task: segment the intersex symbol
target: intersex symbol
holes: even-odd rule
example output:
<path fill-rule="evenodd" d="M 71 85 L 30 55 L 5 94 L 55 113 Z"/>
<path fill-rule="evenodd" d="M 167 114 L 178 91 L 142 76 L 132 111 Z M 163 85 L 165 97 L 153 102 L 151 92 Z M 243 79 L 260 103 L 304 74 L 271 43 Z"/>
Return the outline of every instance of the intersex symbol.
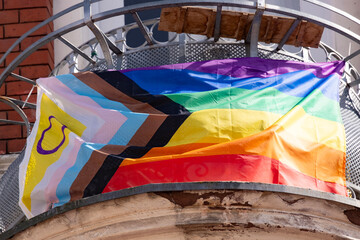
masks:
<path fill-rule="evenodd" d="M 43 149 L 42 144 L 44 137 L 46 132 L 50 130 L 52 127 L 51 119 L 55 118 L 56 117 L 52 116 L 53 115 L 49 116 L 49 127 L 44 130 L 43 131 L 39 140 L 37 144 L 37 151 L 39 154 L 46 155 L 55 153 L 64 143 L 65 141 L 65 135 L 64 131 L 66 127 L 67 128 L 64 124 L 61 129 L 62 130 L 63 138 L 61 142 L 54 148 L 50 150 L 47 150 Z"/>

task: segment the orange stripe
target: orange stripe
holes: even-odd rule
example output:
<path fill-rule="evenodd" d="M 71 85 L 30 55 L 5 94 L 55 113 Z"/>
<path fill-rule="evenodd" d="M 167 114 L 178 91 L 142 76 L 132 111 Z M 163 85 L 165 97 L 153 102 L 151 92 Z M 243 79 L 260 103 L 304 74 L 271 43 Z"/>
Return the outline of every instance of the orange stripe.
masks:
<path fill-rule="evenodd" d="M 318 143 L 309 142 L 292 135 L 279 126 L 274 125 L 270 128 L 257 134 L 225 143 L 210 145 L 197 146 L 193 144 L 175 148 L 154 148 L 141 158 L 137 159 L 125 159 L 121 166 L 172 159 L 192 157 L 215 155 L 242 154 L 264 156 L 272 159 L 276 159 L 295 170 L 314 178 L 324 181 L 337 183 L 345 186 L 345 153 Z M 184 150 L 188 147 L 189 151 Z"/>

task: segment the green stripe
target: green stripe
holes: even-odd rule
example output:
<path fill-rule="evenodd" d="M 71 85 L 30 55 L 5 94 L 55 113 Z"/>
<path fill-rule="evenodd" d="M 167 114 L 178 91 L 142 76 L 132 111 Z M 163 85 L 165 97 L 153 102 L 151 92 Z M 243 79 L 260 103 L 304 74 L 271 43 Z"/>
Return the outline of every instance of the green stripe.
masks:
<path fill-rule="evenodd" d="M 191 112 L 208 109 L 242 109 L 264 111 L 284 115 L 297 105 L 301 106 L 309 115 L 337 122 L 342 123 L 339 104 L 335 101 L 324 96 L 319 90 L 315 90 L 304 98 L 287 95 L 274 88 L 268 88 L 261 90 L 252 90 L 237 88 L 225 88 L 221 89 L 203 92 L 189 93 L 166 94 L 170 99 L 182 105 Z"/>

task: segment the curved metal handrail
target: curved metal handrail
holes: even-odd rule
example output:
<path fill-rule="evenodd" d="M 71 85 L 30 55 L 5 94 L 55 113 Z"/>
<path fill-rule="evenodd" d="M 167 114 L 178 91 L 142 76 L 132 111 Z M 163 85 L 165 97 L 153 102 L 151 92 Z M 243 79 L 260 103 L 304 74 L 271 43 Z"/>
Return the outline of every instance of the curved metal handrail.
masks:
<path fill-rule="evenodd" d="M 181 6 L 185 5 L 194 6 L 214 6 L 233 7 L 251 9 L 256 9 L 256 5 L 255 2 L 248 1 L 222 0 L 198 0 L 194 1 L 176 0 L 165 0 L 167 1 L 155 2 L 151 2 L 143 4 L 138 4 L 111 10 L 96 14 L 90 17 L 93 22 L 96 22 L 113 17 L 130 13 L 134 13 L 145 10 L 167 7 Z M 324 19 L 317 17 L 295 10 L 282 7 L 275 5 L 267 4 L 263 11 L 279 14 L 313 22 L 332 30 L 360 44 L 360 36 L 344 27 Z M 71 31 L 84 26 L 89 22 L 89 17 L 84 20 L 80 20 L 72 23 L 51 33 L 32 44 L 32 45 L 16 57 L 6 68 L 0 76 L 0 88 L 5 79 L 23 60 L 40 47 L 53 40 Z M 25 34 L 19 39 L 13 45 L 4 55 L 0 60 L 0 63 L 4 61 L 7 56 L 15 46 L 32 33 L 41 27 L 67 13 L 84 6 L 85 2 L 73 6 L 61 12 L 46 20 Z M 357 51 L 349 56 L 354 57 L 360 53 L 360 51 Z M 93 0 L 91 3 L 97 2 L 102 0 Z M 312 3 L 322 6 L 315 2 Z M 347 60 L 351 58 L 343 58 Z M 108 62 L 112 60 L 107 59 Z"/>

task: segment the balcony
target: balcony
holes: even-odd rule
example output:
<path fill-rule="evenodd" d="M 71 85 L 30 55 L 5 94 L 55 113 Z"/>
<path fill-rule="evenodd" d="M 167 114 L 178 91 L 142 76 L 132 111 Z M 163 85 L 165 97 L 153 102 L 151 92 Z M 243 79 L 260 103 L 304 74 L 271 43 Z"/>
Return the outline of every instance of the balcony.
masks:
<path fill-rule="evenodd" d="M 215 210 L 241 211 L 232 209 L 224 202 L 211 202 L 226 190 L 229 196 L 242 195 L 245 200 L 238 203 L 249 210 L 252 206 L 244 206 L 258 193 L 264 194 L 257 201 L 266 201 L 266 193 L 273 193 L 277 195 L 271 199 L 274 204 L 280 199 L 286 202 L 294 202 L 285 207 L 276 207 L 276 213 L 286 212 L 284 219 L 289 219 L 296 211 L 290 206 L 304 198 L 304 208 L 319 201 L 323 207 L 329 202 L 341 209 L 328 219 L 336 220 L 347 211 L 347 220 L 340 220 L 333 226 L 340 231 L 342 223 L 346 225 L 347 231 L 338 235 L 358 238 L 356 225 L 353 229 L 351 224 L 360 225 L 351 213 L 358 214 L 360 191 L 360 151 L 358 142 L 360 138 L 360 98 L 359 93 L 360 75 L 356 67 L 359 68 L 360 36 L 347 28 L 349 22 L 359 27 L 360 20 L 339 9 L 315 0 L 300 1 L 323 11 L 322 18 L 299 10 L 268 3 L 264 0 L 252 1 L 218 1 L 206 0 L 186 1 L 182 0 L 151 2 L 123 7 L 93 14 L 89 10 L 100 0 L 86 0 L 56 14 L 23 35 L 13 45 L 0 59 L 0 63 L 4 62 L 8 54 L 19 44 L 39 28 L 77 11 L 82 11 L 84 18 L 70 23 L 54 31 L 38 40 L 18 55 L 0 75 L 0 87 L 8 76 L 36 85 L 36 81 L 12 72 L 35 51 L 49 43 L 63 44 L 70 52 L 64 56 L 53 69 L 51 76 L 88 71 L 105 70 L 114 68 L 119 70 L 207 60 L 250 57 L 307 62 L 327 62 L 339 60 L 345 61 L 345 71 L 339 87 L 341 114 L 347 136 L 346 140 L 347 150 L 346 174 L 349 197 L 344 197 L 328 193 L 288 186 L 245 182 L 218 182 L 151 184 L 90 197 L 60 206 L 29 220 L 25 220 L 24 215 L 18 205 L 19 192 L 18 179 L 18 167 L 23 157 L 23 153 L 12 163 L 0 181 L 0 227 L 4 233 L 0 237 L 5 239 L 33 226 L 48 221 L 57 216 L 63 219 L 66 214 L 81 207 L 86 208 L 95 204 L 97 213 L 101 215 L 101 204 L 110 201 L 112 205 L 118 199 L 138 200 L 145 204 L 149 195 L 155 198 L 161 197 L 169 199 L 168 194 L 197 194 L 195 201 L 187 206 L 192 206 L 177 217 L 182 219 L 179 224 L 190 228 L 201 223 L 199 218 L 190 223 L 184 220 L 191 215 L 191 209 L 200 205 L 199 209 L 206 209 L 206 199 Z M 139 16 L 141 12 L 156 9 L 172 8 L 189 7 L 210 9 L 214 14 L 213 30 L 208 36 L 183 32 L 170 32 L 166 41 L 159 38 L 156 30 L 161 21 L 160 17 L 143 21 Z M 322 39 L 318 45 L 310 47 L 302 40 L 289 46 L 288 41 L 301 22 L 308 22 L 324 28 L 324 33 L 331 34 L 350 43 L 352 47 L 347 54 L 341 54 Z M 239 39 L 224 36 L 221 21 L 225 11 L 239 12 L 249 14 L 253 17 L 244 30 L 244 36 Z M 286 18 L 292 21 L 277 43 L 262 42 L 261 21 L 264 15 L 272 19 Z M 0 101 L 6 103 L 18 113 L 23 121 L 0 120 L 6 123 L 25 125 L 30 135 L 32 126 L 22 108 L 37 108 L 34 104 L 0 95 Z M 134 23 L 117 26 L 105 33 L 96 25 L 106 20 L 125 15 L 134 17 Z M 80 45 L 76 46 L 67 36 L 83 29 L 89 29 L 95 37 Z M 300 224 L 308 232 L 326 232 L 328 223 L 322 222 L 320 228 L 315 230 L 311 228 L 310 220 Z M 127 36 L 134 31 L 142 35 L 142 43 L 138 46 L 133 46 Z M 181 197 L 170 200 L 172 211 L 182 204 Z M 248 223 L 240 221 L 237 223 L 245 225 L 257 221 L 250 213 Z M 290 227 L 282 221 L 278 225 L 285 228 L 294 228 L 296 220 Z M 269 216 L 272 227 L 276 225 L 275 216 Z M 337 22 L 326 18 L 331 15 L 336 15 Z M 326 213 L 319 210 L 318 216 L 324 217 Z M 148 219 L 144 218 L 145 225 L 151 227 Z M 206 224 L 212 224 L 209 213 Z M 266 220 L 262 219 L 256 224 L 266 224 Z M 306 216 L 311 216 L 313 209 L 306 212 Z M 201 204 L 197 201 L 200 197 L 204 200 Z M 162 224 L 166 225 L 166 219 L 162 219 Z M 265 210 L 261 208 L 260 213 L 265 214 Z M 336 234 L 330 230 L 327 234 Z M 207 191 L 212 194 L 206 195 Z"/>

